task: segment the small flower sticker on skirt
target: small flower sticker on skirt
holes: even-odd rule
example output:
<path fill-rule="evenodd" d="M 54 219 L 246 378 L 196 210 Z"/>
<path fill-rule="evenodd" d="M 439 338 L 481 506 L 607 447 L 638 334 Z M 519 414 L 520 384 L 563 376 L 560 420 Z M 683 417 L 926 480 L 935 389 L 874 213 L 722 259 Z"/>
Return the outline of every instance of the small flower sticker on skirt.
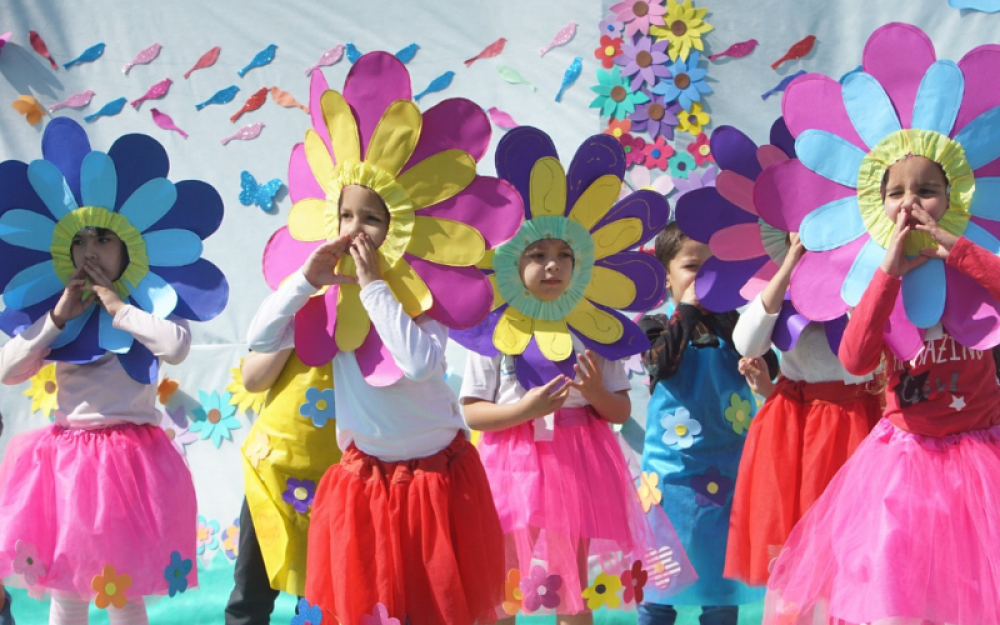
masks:
<path fill-rule="evenodd" d="M 25 582 L 28 586 L 33 586 L 38 583 L 38 578 L 45 575 L 46 571 L 45 565 L 39 560 L 38 556 L 37 547 L 33 544 L 18 540 L 15 542 L 15 557 L 13 563 L 13 571 L 23 575 Z"/>
<path fill-rule="evenodd" d="M 178 551 L 173 551 L 170 556 L 170 562 L 165 569 L 164 576 L 167 582 L 169 596 L 172 597 L 179 593 L 183 593 L 188 588 L 188 580 L 187 578 L 193 567 L 193 561 L 190 559 L 184 559 Z"/>
<path fill-rule="evenodd" d="M 311 605 L 305 598 L 299 600 L 297 607 L 297 613 L 292 619 L 290 625 L 321 625 L 322 621 L 322 609 L 317 605 Z M 364 616 L 362 620 L 364 623 Z"/>
<path fill-rule="evenodd" d="M 295 478 L 288 478 L 287 483 L 287 488 L 282 495 L 285 502 L 291 504 L 297 513 L 304 514 L 308 512 L 314 498 L 316 486 L 316 482 L 308 479 L 303 480 L 299 480 Z"/>
<path fill-rule="evenodd" d="M 377 603 L 374 607 L 373 611 L 371 615 L 362 615 L 360 625 L 401 625 L 400 620 L 389 616 L 387 607 L 381 603 Z"/>
<path fill-rule="evenodd" d="M 97 593 L 94 604 L 101 609 L 106 609 L 110 604 L 119 609 L 124 607 L 128 601 L 125 592 L 132 584 L 132 577 L 126 573 L 118 574 L 114 566 L 106 564 L 102 573 L 94 577 L 91 586 Z"/>
<path fill-rule="evenodd" d="M 537 565 L 532 567 L 531 571 L 527 579 L 523 579 L 520 586 L 523 594 L 523 606 L 526 612 L 533 612 L 543 607 L 551 609 L 558 607 L 561 602 L 559 591 L 562 585 L 562 577 L 556 574 L 549 575 L 543 567 Z"/>
<path fill-rule="evenodd" d="M 505 613 L 510 616 L 515 616 L 520 610 L 523 602 L 524 594 L 520 587 L 521 578 L 521 574 L 519 569 L 514 568 L 509 570 L 505 582 L 505 589 L 502 607 Z"/>
<path fill-rule="evenodd" d="M 751 405 L 749 401 L 742 399 L 738 393 L 732 393 L 730 399 L 730 406 L 726 408 L 724 413 L 726 420 L 732 424 L 733 431 L 738 435 L 742 435 L 749 429 L 751 421 Z"/>
<path fill-rule="evenodd" d="M 595 610 L 603 606 L 610 608 L 616 608 L 620 605 L 621 600 L 616 593 L 623 587 L 620 578 L 616 575 L 602 572 L 598 574 L 593 584 L 584 590 L 582 594 L 583 598 L 587 599 L 587 607 L 591 610 Z"/>

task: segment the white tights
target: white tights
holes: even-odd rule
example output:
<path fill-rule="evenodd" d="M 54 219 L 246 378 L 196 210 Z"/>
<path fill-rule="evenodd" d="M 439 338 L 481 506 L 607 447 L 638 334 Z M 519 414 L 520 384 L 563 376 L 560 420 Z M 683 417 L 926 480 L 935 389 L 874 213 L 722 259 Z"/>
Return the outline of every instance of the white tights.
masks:
<path fill-rule="evenodd" d="M 53 594 L 51 603 L 49 619 L 49 625 L 87 625 L 90 603 L 79 600 L 75 598 Z M 110 606 L 107 611 L 111 625 L 149 625 L 145 604 L 140 601 L 136 602 L 130 602 L 120 609 Z"/>

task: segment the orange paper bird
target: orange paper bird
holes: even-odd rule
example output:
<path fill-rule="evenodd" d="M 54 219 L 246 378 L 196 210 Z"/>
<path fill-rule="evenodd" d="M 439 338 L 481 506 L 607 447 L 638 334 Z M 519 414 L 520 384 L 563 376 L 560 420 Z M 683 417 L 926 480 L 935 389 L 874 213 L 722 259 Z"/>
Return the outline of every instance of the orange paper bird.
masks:
<path fill-rule="evenodd" d="M 45 114 L 45 110 L 32 95 L 20 95 L 12 104 L 13 108 L 25 116 L 27 122 L 32 125 L 37 125 Z"/>
<path fill-rule="evenodd" d="M 813 35 L 809 35 L 792 45 L 786 53 L 779 59 L 771 65 L 772 69 L 776 69 L 783 63 L 790 60 L 800 59 L 808 54 L 812 50 L 817 37 Z"/>
<path fill-rule="evenodd" d="M 249 97 L 241 109 L 230 118 L 234 124 L 244 113 L 257 110 L 265 103 L 269 90 L 267 87 L 263 87 Z"/>
<path fill-rule="evenodd" d="M 467 67 L 474 63 L 477 60 L 498 56 L 502 52 L 507 41 L 504 37 L 497 40 L 490 44 L 475 56 L 463 62 Z"/>
<path fill-rule="evenodd" d="M 281 106 L 290 108 L 297 107 L 308 114 L 310 109 L 296 101 L 294 97 L 289 93 L 280 89 L 276 86 L 269 89 L 270 93 L 273 100 Z"/>
<path fill-rule="evenodd" d="M 179 386 L 178 382 L 167 377 L 166 377 L 158 384 L 157 393 L 160 403 L 165 405 L 174 392 L 178 390 Z"/>

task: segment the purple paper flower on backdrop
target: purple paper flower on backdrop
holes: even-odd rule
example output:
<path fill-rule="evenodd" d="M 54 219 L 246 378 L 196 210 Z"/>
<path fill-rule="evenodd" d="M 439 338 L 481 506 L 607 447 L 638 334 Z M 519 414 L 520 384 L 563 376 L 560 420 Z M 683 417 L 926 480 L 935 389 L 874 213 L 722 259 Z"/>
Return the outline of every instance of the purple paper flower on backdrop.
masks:
<path fill-rule="evenodd" d="M 691 487 L 696 492 L 695 499 L 697 504 L 701 506 L 710 506 L 723 507 L 733 492 L 735 483 L 732 478 L 721 474 L 719 468 L 711 467 L 703 474 L 691 477 Z"/>
<path fill-rule="evenodd" d="M 623 22 L 612 17 L 608 17 L 599 23 L 599 28 L 600 34 L 609 36 L 610 37 L 619 37 L 621 34 L 624 27 Z"/>
<path fill-rule="evenodd" d="M 653 87 L 660 78 L 670 77 L 670 72 L 666 64 L 669 59 L 666 53 L 669 41 L 665 40 L 658 42 L 647 36 L 637 36 L 634 43 L 630 44 L 627 39 L 623 40 L 621 48 L 622 53 L 614 58 L 614 63 L 623 67 L 622 76 L 631 76 L 631 87 L 634 92 L 644 86 Z"/>
<path fill-rule="evenodd" d="M 663 136 L 667 140 L 673 140 L 675 127 L 680 123 L 677 116 L 682 110 L 680 104 L 676 102 L 667 104 L 662 95 L 646 92 L 649 98 L 648 102 L 637 105 L 634 112 L 628 116 L 632 123 L 632 132 L 648 132 L 651 137 Z"/>
<path fill-rule="evenodd" d="M 698 67 L 700 55 L 697 51 L 692 51 L 686 60 L 678 59 L 673 63 L 667 66 L 670 78 L 659 83 L 652 87 L 652 93 L 663 95 L 665 102 L 677 101 L 684 110 L 690 110 L 693 102 L 701 102 L 701 94 L 711 94 L 712 90 L 705 81 L 708 71 Z"/>
<path fill-rule="evenodd" d="M 714 187 L 716 183 L 716 178 L 718 174 L 718 168 L 711 166 L 702 170 L 697 170 L 690 172 L 687 179 L 681 178 L 673 178 L 674 187 L 677 192 L 673 199 L 676 205 L 680 198 L 693 191 L 708 187 Z"/>
<path fill-rule="evenodd" d="M 283 500 L 293 506 L 296 511 L 301 514 L 307 513 L 313 501 L 316 488 L 316 482 L 312 480 L 299 480 L 295 478 L 288 478 L 286 490 L 282 494 Z"/>
<path fill-rule="evenodd" d="M 675 187 L 672 179 L 666 175 L 662 175 L 652 178 L 652 170 L 645 167 L 636 167 L 630 170 L 630 174 L 626 182 L 627 186 L 623 188 L 622 192 L 618 199 L 623 199 L 629 194 L 635 191 L 644 190 L 651 190 L 665 197 L 669 195 Z"/>
<path fill-rule="evenodd" d="M 526 612 L 534 612 L 542 608 L 554 609 L 560 605 L 559 591 L 562 586 L 562 577 L 556 574 L 549 575 L 542 566 L 534 565 L 528 576 L 521 580 L 520 587 L 523 594 L 523 607 Z"/>
<path fill-rule="evenodd" d="M 199 435 L 189 430 L 190 422 L 186 416 L 184 406 L 178 405 L 173 410 L 169 409 L 165 409 L 166 418 L 162 418 L 159 425 L 165 432 L 177 451 L 183 455 L 186 455 L 186 446 L 191 444 L 199 440 Z"/>

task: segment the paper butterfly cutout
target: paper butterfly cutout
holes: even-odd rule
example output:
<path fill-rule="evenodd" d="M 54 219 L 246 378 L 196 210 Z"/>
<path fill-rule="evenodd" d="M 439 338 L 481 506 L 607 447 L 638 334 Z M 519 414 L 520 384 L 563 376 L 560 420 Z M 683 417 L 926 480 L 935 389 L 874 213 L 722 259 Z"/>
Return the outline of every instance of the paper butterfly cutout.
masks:
<path fill-rule="evenodd" d="M 245 206 L 249 206 L 254 203 L 264 211 L 271 211 L 274 197 L 282 187 L 284 183 L 279 179 L 275 178 L 264 184 L 259 184 L 251 173 L 245 170 L 241 172 L 241 192 L 239 198 L 240 202 Z"/>

